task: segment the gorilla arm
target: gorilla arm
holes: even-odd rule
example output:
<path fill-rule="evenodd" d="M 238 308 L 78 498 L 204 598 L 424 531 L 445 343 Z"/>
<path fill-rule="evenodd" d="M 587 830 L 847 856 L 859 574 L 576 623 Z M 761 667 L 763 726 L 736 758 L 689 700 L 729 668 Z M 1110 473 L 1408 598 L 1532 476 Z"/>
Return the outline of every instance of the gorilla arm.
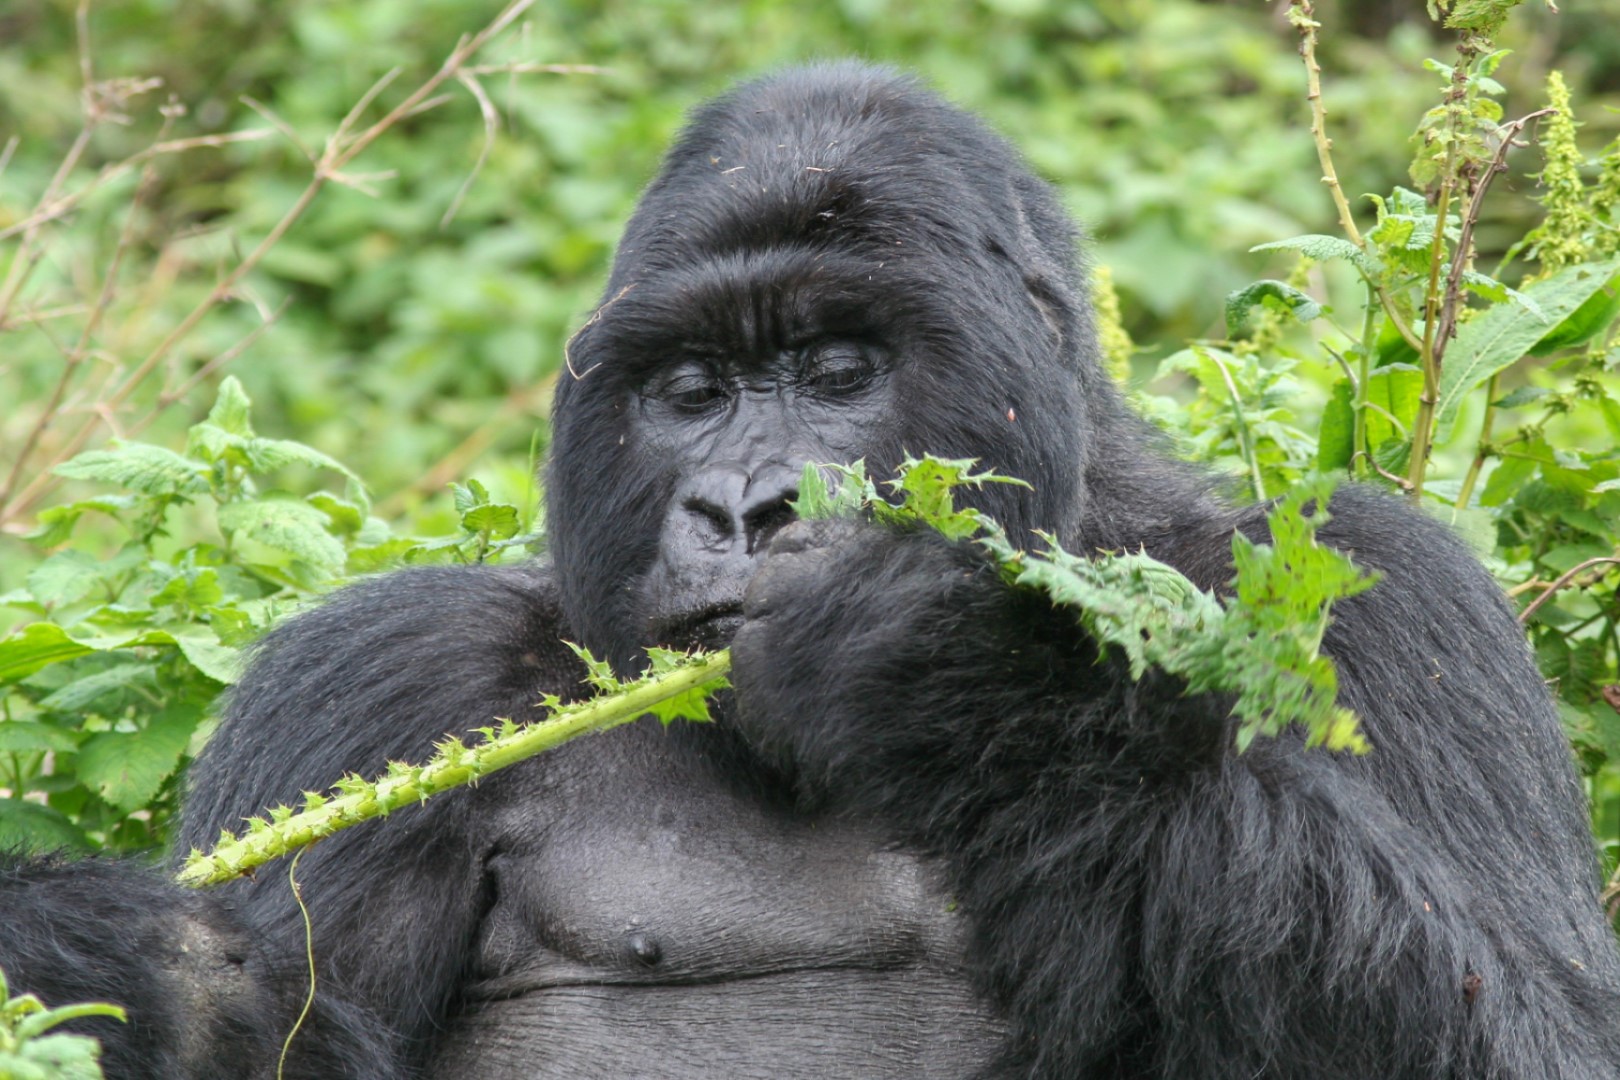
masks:
<path fill-rule="evenodd" d="M 348 589 L 269 635 L 233 696 L 219 731 L 193 767 L 179 850 L 210 847 L 219 831 L 278 803 L 297 804 L 304 790 L 324 790 L 343 772 L 377 773 L 392 759 L 421 760 L 443 734 L 483 726 L 497 715 L 518 718 L 541 697 L 577 681 L 545 570 L 474 567 L 407 571 Z M 203 893 L 185 889 L 146 867 L 107 859 L 76 863 L 5 856 L 0 858 L 0 962 L 15 987 L 39 994 L 49 1005 L 103 999 L 128 1006 L 128 1025 L 94 1018 L 69 1025 L 101 1038 L 109 1077 L 269 1077 L 308 990 L 304 922 L 289 889 L 284 862 L 261 869 L 254 878 Z M 401 811 L 387 826 L 337 835 L 309 852 L 297 869 L 312 919 L 319 974 L 315 1008 L 293 1041 L 287 1076 L 390 1080 L 402 1074 L 419 1038 L 442 1018 L 481 906 L 482 868 L 471 798 L 455 798 Z"/>
<path fill-rule="evenodd" d="M 218 832 L 277 803 L 297 804 L 304 790 L 324 790 L 341 774 L 378 775 L 390 760 L 424 760 L 441 737 L 487 725 L 497 716 L 523 720 L 545 692 L 571 693 L 578 685 L 578 663 L 565 647 L 549 571 L 543 567 L 495 568 L 481 566 L 408 570 L 354 586 L 275 631 L 262 644 L 217 733 L 193 767 L 179 850 L 209 846 Z M 388 1019 L 396 1050 L 409 1059 L 444 1015 L 485 900 L 476 791 L 395 812 L 386 826 L 339 833 L 307 852 L 297 871 L 311 918 L 321 1000 L 339 1000 Z M 295 1010 L 305 990 L 304 922 L 279 863 L 224 891 L 240 904 L 277 966 Z M 294 1040 L 294 1054 L 318 1063 L 323 1049 L 319 1031 Z"/>
<path fill-rule="evenodd" d="M 1323 537 L 1385 573 L 1382 585 L 1337 607 L 1326 650 L 1341 657 L 1342 700 L 1359 712 L 1376 749 L 1364 760 L 1305 750 L 1299 737 L 1262 741 L 1236 756 L 1224 698 L 1193 695 L 1157 672 L 1136 683 L 1117 654 L 1100 660 L 1073 617 L 1032 592 L 1007 588 L 973 545 L 846 522 L 799 523 L 780 534 L 749 592 L 733 650 L 739 712 L 750 737 L 796 776 L 806 795 L 889 821 L 906 840 L 943 855 L 974 930 L 968 953 L 980 987 L 1014 1024 L 1008 1075 L 1241 1075 L 1380 1076 L 1609 1077 L 1620 1060 L 1614 966 L 1589 881 L 1558 881 L 1556 868 L 1592 864 L 1590 851 L 1545 850 L 1584 832 L 1556 722 L 1496 587 L 1448 535 L 1382 498 L 1346 489 Z M 1207 584 L 1227 569 L 1189 564 L 1226 549 L 1231 529 L 1263 530 L 1260 511 L 1211 516 L 1148 548 Z M 1435 680 L 1434 656 L 1449 657 L 1443 680 Z"/>

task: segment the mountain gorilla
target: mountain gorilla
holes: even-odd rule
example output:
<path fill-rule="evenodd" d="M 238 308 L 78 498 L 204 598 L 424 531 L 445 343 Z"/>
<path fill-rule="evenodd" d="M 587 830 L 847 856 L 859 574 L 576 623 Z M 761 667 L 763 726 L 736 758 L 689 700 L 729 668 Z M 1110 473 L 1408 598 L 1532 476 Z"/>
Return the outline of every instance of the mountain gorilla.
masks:
<path fill-rule="evenodd" d="M 1099 368 L 1073 232 L 1052 194 L 999 138 L 908 79 L 850 64 L 798 70 L 744 86 L 698 111 L 630 221 L 602 304 L 574 340 L 556 402 L 548 479 L 551 563 L 409 570 L 358 585 L 270 635 L 193 774 L 181 850 L 339 775 L 425 757 L 441 735 L 533 713 L 542 693 L 582 693 L 570 638 L 634 671 L 646 645 L 734 645 L 736 686 L 711 725 L 631 724 L 312 848 L 298 868 L 319 970 L 315 1013 L 293 1041 L 290 1073 L 310 1077 L 995 1077 L 1609 1078 L 1620 1075 L 1620 959 L 1603 916 L 1581 792 L 1554 711 L 1500 590 L 1447 531 L 1374 491 L 1342 489 L 1322 535 L 1383 581 L 1339 608 L 1325 645 L 1375 750 L 1360 759 L 1306 748 L 1296 733 L 1235 753 L 1228 701 L 1099 657 L 1071 613 L 1004 583 L 973 544 L 863 523 L 795 523 L 790 504 L 803 463 L 864 461 L 883 477 L 909 452 L 968 458 L 1031 482 L 971 496 L 1020 539 L 1045 528 L 1072 551 L 1145 549 L 1210 588 L 1226 581 L 1233 530 L 1263 538 L 1262 509 L 1224 502 L 1201 472 L 1166 459 Z M 9 871 L 0 965 L 48 998 L 112 995 L 133 1005 L 128 1029 L 99 1022 L 115 1076 L 268 1075 L 306 990 L 304 928 L 281 866 L 202 898 L 121 867 L 22 863 Z"/>

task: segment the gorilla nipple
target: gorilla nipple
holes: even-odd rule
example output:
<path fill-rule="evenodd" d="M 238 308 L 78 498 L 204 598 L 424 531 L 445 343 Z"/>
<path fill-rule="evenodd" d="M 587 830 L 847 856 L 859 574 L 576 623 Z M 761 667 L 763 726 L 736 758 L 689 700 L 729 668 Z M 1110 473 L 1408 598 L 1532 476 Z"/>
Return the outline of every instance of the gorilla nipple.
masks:
<path fill-rule="evenodd" d="M 643 931 L 631 932 L 626 939 L 626 944 L 632 957 L 643 966 L 653 967 L 661 961 L 663 954 L 662 947 L 655 937 Z"/>

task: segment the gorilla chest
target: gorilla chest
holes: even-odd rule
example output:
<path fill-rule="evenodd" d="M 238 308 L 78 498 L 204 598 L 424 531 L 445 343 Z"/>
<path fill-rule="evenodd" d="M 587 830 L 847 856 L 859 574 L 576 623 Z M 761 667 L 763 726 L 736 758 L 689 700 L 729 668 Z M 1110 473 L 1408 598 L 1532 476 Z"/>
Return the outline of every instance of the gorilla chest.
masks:
<path fill-rule="evenodd" d="M 503 793 L 487 882 L 492 901 L 475 949 L 476 968 L 449 1036 L 441 1045 L 439 1075 L 490 1077 L 735 1077 L 968 1075 L 988 1058 L 997 1034 L 960 970 L 961 928 L 929 865 L 847 822 L 807 818 L 726 786 L 660 745 L 665 734 L 655 729 L 588 740 Z"/>

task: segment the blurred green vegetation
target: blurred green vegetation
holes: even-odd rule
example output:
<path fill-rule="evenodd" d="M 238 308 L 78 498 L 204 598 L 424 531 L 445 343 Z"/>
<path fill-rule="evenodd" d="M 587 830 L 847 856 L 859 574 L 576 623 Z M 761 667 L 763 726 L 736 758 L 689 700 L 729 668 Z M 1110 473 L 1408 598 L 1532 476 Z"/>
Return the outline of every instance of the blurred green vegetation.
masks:
<path fill-rule="evenodd" d="M 91 846 L 144 847 L 160 839 L 173 803 L 173 771 L 206 732 L 205 708 L 229 677 L 230 654 L 275 615 L 342 578 L 406 557 L 474 558 L 527 544 L 538 496 L 531 481 L 567 336 L 589 316 L 628 210 L 690 106 L 738 80 L 794 62 L 855 55 L 913 71 L 1002 130 L 1060 190 L 1116 284 L 1142 401 L 1196 455 L 1274 495 L 1318 458 L 1346 372 L 1319 343 L 1352 360 L 1362 292 L 1346 261 L 1300 266 L 1293 251 L 1250 252 L 1255 245 L 1338 229 L 1313 144 L 1297 37 L 1282 0 L 912 0 L 846 0 L 824 5 L 553 0 L 533 7 L 475 57 L 475 80 L 443 84 L 444 101 L 395 123 L 316 195 L 282 238 L 210 308 L 208 299 L 305 193 L 325 142 L 378 79 L 400 70 L 355 124 L 375 123 L 501 9 L 493 0 L 8 2 L 0 15 L 0 446 L 0 630 L 45 618 L 75 634 L 36 629 L 0 718 L 0 788 L 32 791 L 59 815 L 36 829 Z M 1602 336 L 1502 373 L 1504 456 L 1488 453 L 1481 491 L 1453 515 L 1504 582 L 1527 600 L 1567 569 L 1620 544 L 1615 361 Z M 1365 228 L 1374 216 L 1360 194 L 1411 186 L 1412 132 L 1445 88 L 1425 58 L 1454 59 L 1454 39 L 1410 0 L 1320 0 L 1320 58 L 1338 173 Z M 1590 776 L 1601 840 L 1620 851 L 1620 708 L 1602 697 L 1620 678 L 1618 575 L 1599 568 L 1540 609 L 1532 635 Z M 1555 15 L 1534 1 L 1517 10 L 1497 43 L 1515 52 L 1494 74 L 1508 118 L 1540 108 L 1552 69 L 1571 86 L 1584 153 L 1594 160 L 1620 131 L 1620 0 L 1587 0 Z M 1477 224 L 1478 266 L 1515 285 L 1536 263 L 1498 260 L 1540 219 L 1542 153 L 1531 147 L 1513 153 Z M 1249 328 L 1227 327 L 1227 296 L 1259 278 L 1282 278 L 1339 308 L 1305 326 L 1265 306 Z M 1480 448 L 1486 393 L 1472 394 L 1436 454 L 1431 491 L 1456 497 Z M 51 468 L 118 435 L 185 454 L 129 489 L 128 457 L 93 459 L 66 480 Z M 221 443 L 221 403 L 252 399 L 252 430 Z M 1377 356 L 1386 388 L 1412 384 L 1393 333 Z M 219 142 L 158 155 L 118 172 L 118 164 L 174 138 Z M 125 503 L 77 503 L 124 481 Z M 50 196 L 86 194 L 42 220 Z M 134 770 L 119 768 L 130 748 L 153 752 Z"/>
<path fill-rule="evenodd" d="M 1300 67 L 1278 4 L 1146 0 L 913 3 L 855 0 L 826 5 L 660 2 L 538 4 L 484 58 L 606 66 L 605 75 L 498 75 L 485 80 L 503 125 L 486 165 L 449 226 L 439 221 L 476 161 L 485 135 L 473 96 L 452 84 L 454 100 L 388 134 L 355 167 L 395 175 L 373 183 L 377 196 L 330 187 L 242 290 L 267 310 L 289 302 L 279 324 L 234 363 L 267 429 L 294 433 L 357 468 L 390 510 L 416 505 L 398 497 L 471 437 L 490 444 L 501 465 L 461 455 L 424 490 L 437 496 L 470 462 L 505 487 L 519 482 L 566 336 L 589 312 L 625 214 L 690 105 L 739 78 L 800 60 L 855 54 L 913 70 L 999 126 L 1060 189 L 1093 236 L 1094 257 L 1114 268 L 1132 335 L 1163 353 L 1218 324 L 1223 295 L 1255 275 L 1254 243 L 1326 227 L 1331 220 L 1305 132 Z M 242 98 L 258 100 L 315 149 L 374 80 L 400 66 L 397 88 L 413 85 L 499 6 L 462 0 L 249 3 L 136 0 L 89 9 L 94 77 L 159 77 L 163 86 L 130 102 L 127 123 L 100 126 L 84 161 L 91 168 L 126 157 L 151 141 L 169 96 L 187 108 L 172 135 L 207 135 L 268 126 Z M 129 283 L 117 364 L 211 288 L 225 262 L 261 237 L 299 194 L 310 166 L 288 138 L 163 158 L 137 230 L 163 278 Z M 1389 5 L 1400 20 L 1345 2 L 1368 36 L 1324 35 L 1337 141 L 1352 191 L 1384 191 L 1403 174 L 1415 107 L 1431 95 L 1421 59 L 1441 48 L 1417 5 Z M 21 140 L 0 184 L 0 229 L 15 220 L 47 184 L 79 127 L 80 74 L 71 5 L 53 0 L 13 0 L 0 15 L 0 137 Z M 1514 27 L 1528 58 L 1505 73 L 1515 96 L 1529 102 L 1554 57 L 1578 81 L 1620 82 L 1620 60 L 1582 26 L 1620 13 L 1620 0 L 1559 18 L 1527 9 Z M 36 276 L 32 303 L 48 308 L 54 282 L 69 292 L 95 279 L 135 185 L 130 176 L 92 197 Z M 41 400 L 49 393 L 58 350 L 41 332 L 9 334 L 0 390 L 10 400 Z M 248 302 L 216 311 L 179 350 L 178 365 L 200 363 L 237 343 L 259 320 Z M 175 437 L 208 406 L 202 393 L 162 418 L 156 432 Z M 25 414 L 0 420 L 10 446 Z M 1594 125 L 1615 119 L 1590 109 Z"/>

